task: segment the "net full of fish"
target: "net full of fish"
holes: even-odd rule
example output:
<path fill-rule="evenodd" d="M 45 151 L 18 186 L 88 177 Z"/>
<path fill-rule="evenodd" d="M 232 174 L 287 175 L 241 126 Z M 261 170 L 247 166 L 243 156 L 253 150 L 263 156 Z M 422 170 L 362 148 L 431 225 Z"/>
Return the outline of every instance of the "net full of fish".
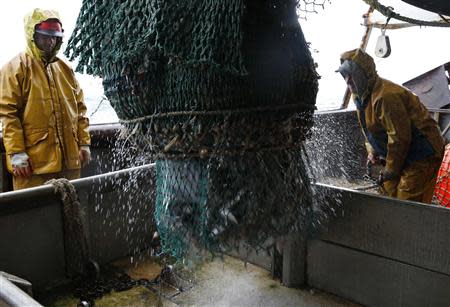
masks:
<path fill-rule="evenodd" d="M 269 239 L 307 230 L 311 222 L 312 210 L 311 190 L 304 160 L 303 143 L 310 133 L 318 86 L 315 66 L 299 23 L 297 13 L 299 0 L 237 0 L 215 1 L 189 0 L 139 0 L 109 1 L 85 0 L 66 51 L 70 59 L 78 58 L 78 70 L 102 77 L 105 92 L 126 130 L 126 142 L 144 152 L 156 162 L 157 192 L 155 208 L 155 218 L 164 251 L 178 258 L 195 255 L 197 249 L 205 249 L 213 253 L 221 252 L 242 242 L 253 248 L 261 248 Z"/>

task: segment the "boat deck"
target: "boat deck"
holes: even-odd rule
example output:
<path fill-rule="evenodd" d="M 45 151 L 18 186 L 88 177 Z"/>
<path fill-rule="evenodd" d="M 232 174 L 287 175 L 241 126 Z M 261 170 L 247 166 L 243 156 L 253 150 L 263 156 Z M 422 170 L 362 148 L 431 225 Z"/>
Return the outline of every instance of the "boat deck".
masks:
<path fill-rule="evenodd" d="M 361 306 L 313 289 L 295 289 L 282 286 L 278 280 L 274 280 L 267 270 L 228 256 L 223 258 L 205 262 L 198 266 L 192 274 L 193 278 L 189 280 L 181 280 L 184 288 L 180 289 L 165 283 L 149 287 L 139 286 L 123 292 L 112 292 L 95 301 L 95 306 L 214 306 L 303 306 L 314 307 L 325 306 L 330 307 Z M 160 273 L 160 266 L 150 258 L 145 258 L 137 262 L 127 258 L 114 263 L 123 270 L 132 278 L 137 280 L 142 278 L 153 279 Z M 47 306 L 76 306 L 79 302 L 69 294 L 64 296 L 54 297 L 42 302 Z"/>

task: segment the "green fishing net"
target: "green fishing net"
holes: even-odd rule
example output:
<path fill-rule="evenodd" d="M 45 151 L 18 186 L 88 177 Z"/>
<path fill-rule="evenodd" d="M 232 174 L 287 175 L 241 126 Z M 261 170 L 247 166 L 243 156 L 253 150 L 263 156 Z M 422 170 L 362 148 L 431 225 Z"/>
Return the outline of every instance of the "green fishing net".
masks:
<path fill-rule="evenodd" d="M 78 58 L 78 70 L 102 77 L 105 93 L 118 115 L 124 128 L 127 142 L 143 151 L 156 162 L 157 194 L 155 208 L 155 218 L 165 251 L 179 258 L 185 257 L 193 245 L 216 253 L 243 242 L 253 248 L 261 248 L 268 240 L 294 232 L 305 231 L 311 220 L 312 203 L 302 147 L 311 127 L 318 85 L 314 64 L 298 20 L 299 1 L 291 0 L 128 0 L 118 1 L 84 0 L 75 29 L 68 43 L 66 55 L 73 59 Z"/>

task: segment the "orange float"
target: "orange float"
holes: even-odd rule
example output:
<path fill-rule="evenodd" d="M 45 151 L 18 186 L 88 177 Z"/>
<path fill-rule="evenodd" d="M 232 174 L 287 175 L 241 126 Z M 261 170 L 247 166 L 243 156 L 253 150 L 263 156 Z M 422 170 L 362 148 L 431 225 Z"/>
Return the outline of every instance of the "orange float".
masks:
<path fill-rule="evenodd" d="M 434 200 L 440 205 L 446 207 L 450 207 L 450 144 L 445 146 L 445 151 L 443 160 L 439 170 L 435 187 L 434 194 Z"/>

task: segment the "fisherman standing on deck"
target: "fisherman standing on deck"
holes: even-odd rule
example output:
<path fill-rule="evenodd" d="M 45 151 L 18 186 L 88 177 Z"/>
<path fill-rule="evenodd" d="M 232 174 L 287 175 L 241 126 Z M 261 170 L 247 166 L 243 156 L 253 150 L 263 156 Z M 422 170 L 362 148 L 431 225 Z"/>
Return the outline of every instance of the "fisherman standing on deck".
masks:
<path fill-rule="evenodd" d="M 62 44 L 63 30 L 59 15 L 56 11 L 35 9 L 24 18 L 27 47 L 26 51 L 18 55 L 5 65 L 0 72 L 0 117 L 2 121 L 3 142 L 6 150 L 8 170 L 13 174 L 13 185 L 16 190 L 40 185 L 53 178 L 61 178 L 74 179 L 80 177 L 80 168 L 90 161 L 90 136 L 88 130 L 89 122 L 85 114 L 87 110 L 83 100 L 83 94 L 72 70 L 68 65 L 56 56 Z"/>
<path fill-rule="evenodd" d="M 356 106 L 360 126 L 365 136 L 369 164 L 375 164 L 385 160 L 385 168 L 381 171 L 379 180 L 388 195 L 402 199 L 430 203 L 432 197 L 437 175 L 444 151 L 444 140 L 441 135 L 437 123 L 430 117 L 429 113 L 418 97 L 405 88 L 390 81 L 380 78 L 377 74 L 374 61 L 369 55 L 360 49 L 356 49 L 341 54 L 341 65 L 337 71 L 341 73 L 353 95 Z"/>

